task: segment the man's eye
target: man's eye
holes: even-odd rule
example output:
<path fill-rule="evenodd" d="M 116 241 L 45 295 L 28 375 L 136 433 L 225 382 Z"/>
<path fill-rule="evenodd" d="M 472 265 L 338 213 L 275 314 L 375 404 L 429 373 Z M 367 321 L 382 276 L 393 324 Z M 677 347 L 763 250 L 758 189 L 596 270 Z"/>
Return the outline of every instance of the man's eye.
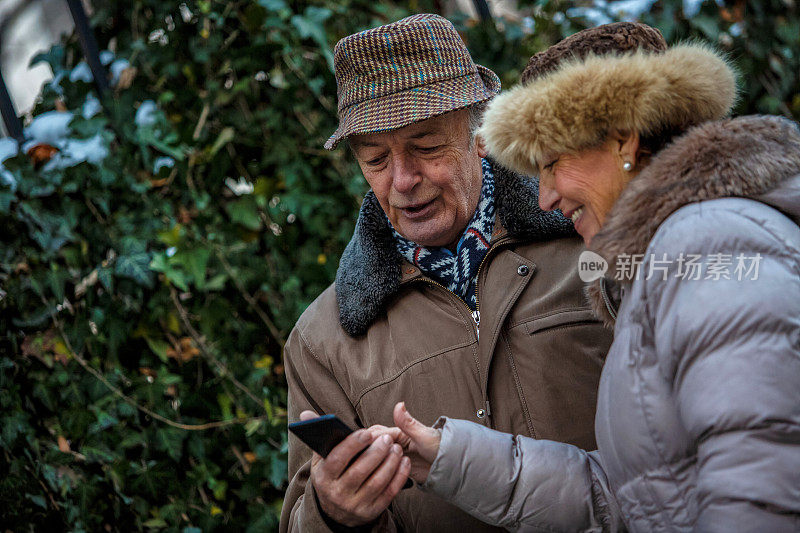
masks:
<path fill-rule="evenodd" d="M 424 154 L 433 153 L 442 147 L 439 145 L 435 145 L 437 146 L 423 147 L 419 147 L 416 149 L 420 152 Z"/>

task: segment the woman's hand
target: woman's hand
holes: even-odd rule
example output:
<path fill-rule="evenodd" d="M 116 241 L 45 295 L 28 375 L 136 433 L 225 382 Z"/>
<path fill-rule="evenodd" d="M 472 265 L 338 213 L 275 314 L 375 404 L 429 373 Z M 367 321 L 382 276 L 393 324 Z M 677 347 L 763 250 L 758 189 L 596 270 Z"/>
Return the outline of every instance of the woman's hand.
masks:
<path fill-rule="evenodd" d="M 394 439 L 403 447 L 404 453 L 411 461 L 411 470 L 409 476 L 419 483 L 424 483 L 428 476 L 432 463 L 437 455 L 441 439 L 441 430 L 426 426 L 411 416 L 405 407 L 404 402 L 396 403 L 393 413 L 395 425 L 403 432 Z"/>

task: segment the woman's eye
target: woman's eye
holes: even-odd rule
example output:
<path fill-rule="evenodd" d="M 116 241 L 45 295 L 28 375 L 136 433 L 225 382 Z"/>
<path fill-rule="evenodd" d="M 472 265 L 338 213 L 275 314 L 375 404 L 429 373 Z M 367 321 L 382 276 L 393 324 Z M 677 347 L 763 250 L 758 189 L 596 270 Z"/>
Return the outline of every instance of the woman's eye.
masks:
<path fill-rule="evenodd" d="M 556 158 L 549 163 L 543 166 L 543 170 L 551 170 L 558 160 L 558 158 Z"/>
<path fill-rule="evenodd" d="M 370 166 L 376 166 L 381 164 L 384 158 L 382 157 L 379 157 L 366 161 L 366 164 Z"/>

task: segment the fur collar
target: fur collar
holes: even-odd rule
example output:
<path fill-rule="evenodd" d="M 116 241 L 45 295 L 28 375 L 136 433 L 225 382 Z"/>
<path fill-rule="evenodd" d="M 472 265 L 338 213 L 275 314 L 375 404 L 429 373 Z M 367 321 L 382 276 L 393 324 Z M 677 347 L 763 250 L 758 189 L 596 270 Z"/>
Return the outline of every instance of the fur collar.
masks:
<path fill-rule="evenodd" d="M 341 325 L 350 336 L 362 335 L 385 308 L 388 301 L 400 288 L 402 258 L 396 250 L 389 224 L 374 194 L 371 190 L 366 196 L 362 204 L 353 237 L 342 255 L 336 277 L 336 293 Z M 538 206 L 538 182 L 507 171 L 492 162 L 495 178 L 495 197 L 497 216 L 512 238 L 529 241 L 548 240 L 575 235 L 573 225 L 559 213 L 542 211 Z"/>
<path fill-rule="evenodd" d="M 781 117 L 755 115 L 707 123 L 691 129 L 657 154 L 650 163 L 624 190 L 610 212 L 601 230 L 592 240 L 591 247 L 611 265 L 615 265 L 620 254 L 644 254 L 658 228 L 670 214 L 687 204 L 724 197 L 740 197 L 757 199 L 786 180 L 800 173 L 800 131 L 796 123 Z M 601 280 L 597 280 L 588 290 L 594 309 L 607 323 L 613 321 L 604 301 L 600 286 Z"/>

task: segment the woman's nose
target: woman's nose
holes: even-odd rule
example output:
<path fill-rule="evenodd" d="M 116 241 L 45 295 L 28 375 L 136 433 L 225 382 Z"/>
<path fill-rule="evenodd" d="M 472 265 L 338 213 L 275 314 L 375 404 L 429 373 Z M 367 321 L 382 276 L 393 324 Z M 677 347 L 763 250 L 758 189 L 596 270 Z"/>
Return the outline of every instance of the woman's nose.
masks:
<path fill-rule="evenodd" d="M 539 186 L 539 205 L 542 210 L 549 211 L 556 209 L 559 198 L 558 193 L 540 181 Z"/>

